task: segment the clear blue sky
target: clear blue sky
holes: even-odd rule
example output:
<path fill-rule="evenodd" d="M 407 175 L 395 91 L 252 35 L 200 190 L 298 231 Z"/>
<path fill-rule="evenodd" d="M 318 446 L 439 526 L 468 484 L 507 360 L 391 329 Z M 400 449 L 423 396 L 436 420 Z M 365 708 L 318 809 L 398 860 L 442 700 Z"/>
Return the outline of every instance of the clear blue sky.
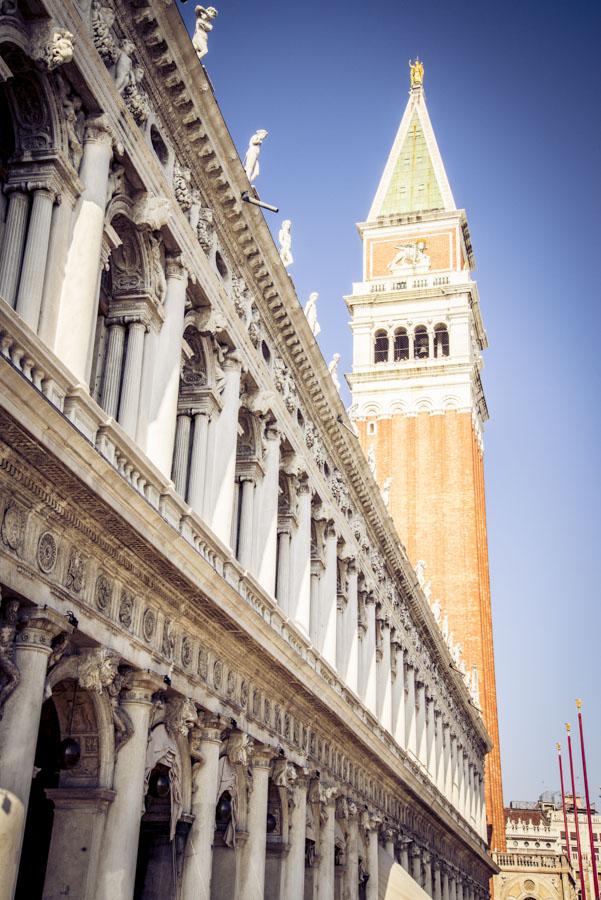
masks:
<path fill-rule="evenodd" d="M 345 372 L 351 369 L 351 338 L 342 297 L 361 276 L 360 241 L 353 225 L 365 218 L 408 96 L 407 59 L 419 54 L 426 66 L 425 87 L 429 110 L 456 200 L 468 213 L 478 268 L 476 273 L 489 340 L 484 378 L 491 419 L 486 430 L 487 499 L 505 799 L 535 799 L 542 790 L 557 788 L 555 740 L 563 740 L 563 722 L 574 719 L 574 697 L 584 697 L 592 793 L 597 799 L 601 782 L 599 519 L 601 504 L 598 449 L 601 329 L 597 263 L 601 258 L 600 168 L 601 2 L 570 0 L 373 2 L 284 3 L 216 0 L 219 12 L 204 61 L 228 126 L 242 157 L 252 132 L 267 128 L 257 188 L 263 199 L 280 205 L 281 215 L 268 219 L 275 234 L 282 218 L 292 219 L 294 264 L 290 270 L 302 302 L 313 289 L 319 291 L 320 341 L 325 358 L 340 350 Z M 195 17 L 192 2 L 180 8 L 191 26 Z"/>

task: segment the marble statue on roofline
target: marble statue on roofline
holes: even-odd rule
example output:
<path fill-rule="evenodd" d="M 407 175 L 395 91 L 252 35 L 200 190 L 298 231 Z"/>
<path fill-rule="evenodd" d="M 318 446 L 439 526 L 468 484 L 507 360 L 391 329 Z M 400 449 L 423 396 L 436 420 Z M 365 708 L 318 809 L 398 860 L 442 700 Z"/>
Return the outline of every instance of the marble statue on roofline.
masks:
<path fill-rule="evenodd" d="M 280 243 L 279 253 L 281 260 L 286 268 L 290 266 L 294 261 L 291 250 L 291 244 L 292 240 L 291 235 L 291 220 L 286 219 L 282 223 L 279 233 L 279 245 Z"/>
<path fill-rule="evenodd" d="M 388 509 L 390 500 L 390 492 L 393 478 L 391 477 L 386 478 L 382 487 L 381 492 L 384 504 Z"/>
<path fill-rule="evenodd" d="M 212 6 L 205 8 L 198 4 L 195 9 L 196 19 L 195 30 L 192 39 L 192 44 L 200 61 L 208 52 L 208 35 L 213 27 L 213 20 L 217 17 L 218 13 L 216 9 Z"/>
<path fill-rule="evenodd" d="M 368 448 L 367 459 L 368 465 L 370 470 L 373 477 L 376 478 L 376 462 L 375 449 L 373 444 Z"/>
<path fill-rule="evenodd" d="M 244 167 L 248 179 L 251 184 L 256 180 L 260 173 L 259 160 L 262 142 L 268 135 L 268 131 L 263 129 L 259 129 L 251 136 L 248 148 L 245 156 Z"/>
<path fill-rule="evenodd" d="M 418 87 L 423 85 L 424 73 L 424 66 L 417 56 L 414 62 L 409 59 L 410 73 L 410 79 L 411 87 Z"/>
<path fill-rule="evenodd" d="M 305 314 L 310 328 L 314 336 L 317 337 L 321 331 L 321 328 L 318 321 L 316 305 L 319 294 L 316 292 L 312 292 L 309 297 L 304 309 Z"/>
<path fill-rule="evenodd" d="M 338 366 L 340 362 L 341 356 L 339 353 L 334 353 L 333 357 L 328 367 L 331 377 L 336 388 L 340 393 L 341 386 L 340 382 L 338 378 L 337 373 Z"/>

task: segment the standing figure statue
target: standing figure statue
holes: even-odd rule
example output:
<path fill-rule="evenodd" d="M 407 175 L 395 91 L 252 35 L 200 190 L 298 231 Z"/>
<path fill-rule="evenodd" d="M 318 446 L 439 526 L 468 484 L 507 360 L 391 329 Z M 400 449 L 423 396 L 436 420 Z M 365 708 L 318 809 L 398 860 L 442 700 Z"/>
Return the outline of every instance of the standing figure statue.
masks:
<path fill-rule="evenodd" d="M 392 477 L 387 477 L 381 489 L 382 498 L 387 509 L 389 506 L 390 497 L 390 493 L 392 482 Z"/>
<path fill-rule="evenodd" d="M 309 297 L 304 309 L 305 314 L 310 328 L 315 338 L 319 335 L 321 328 L 317 319 L 317 314 L 316 305 L 319 294 L 316 292 L 312 292 Z"/>
<path fill-rule="evenodd" d="M 337 375 L 337 371 L 341 356 L 339 353 L 334 353 L 333 357 L 328 367 L 331 377 L 336 388 L 339 393 L 341 389 L 341 385 Z"/>
<path fill-rule="evenodd" d="M 212 6 L 205 9 L 202 5 L 197 5 L 195 9 L 196 21 L 194 34 L 192 38 L 192 43 L 199 61 L 208 53 L 208 35 L 213 27 L 213 20 L 218 16 L 217 10 Z"/>
<path fill-rule="evenodd" d="M 244 168 L 249 181 L 252 185 L 257 178 L 260 172 L 259 163 L 259 157 L 262 143 L 268 135 L 268 130 L 260 129 L 254 133 L 250 139 L 244 162 Z"/>
<path fill-rule="evenodd" d="M 285 267 L 289 267 L 294 261 L 291 251 L 291 221 L 287 219 L 282 222 L 278 237 L 280 245 L 279 252 L 280 257 Z"/>
<path fill-rule="evenodd" d="M 411 87 L 418 87 L 423 85 L 424 71 L 423 63 L 422 63 L 417 56 L 415 62 L 409 60 L 410 72 L 410 79 Z"/>
<path fill-rule="evenodd" d="M 376 470 L 377 472 L 376 463 L 375 446 L 372 444 L 369 448 L 367 455 L 367 460 L 370 471 L 375 480 L 376 477 Z"/>

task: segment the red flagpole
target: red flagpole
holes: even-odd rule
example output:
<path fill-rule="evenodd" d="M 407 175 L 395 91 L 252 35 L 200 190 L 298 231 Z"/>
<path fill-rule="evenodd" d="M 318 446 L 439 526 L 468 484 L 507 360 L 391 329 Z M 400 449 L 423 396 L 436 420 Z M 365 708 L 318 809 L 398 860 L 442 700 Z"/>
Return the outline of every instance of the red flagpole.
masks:
<path fill-rule="evenodd" d="M 586 900 L 586 888 L 584 876 L 579 827 L 578 813 L 577 809 L 575 785 L 572 748 L 570 730 L 570 725 L 566 722 L 567 740 L 570 766 L 573 804 L 576 830 L 577 854 L 578 858 L 581 892 L 581 896 L 582 900 Z"/>
<path fill-rule="evenodd" d="M 569 863 L 571 866 L 571 850 L 568 825 L 565 796 L 564 784 L 563 769 L 560 743 L 556 744 L 558 755 L 560 779 L 564 825 L 566 838 L 567 854 Z"/>
<path fill-rule="evenodd" d="M 595 896 L 595 900 L 600 900 L 598 874 L 595 853 L 591 811 L 587 772 L 583 730 L 582 716 L 581 712 L 582 704 L 582 700 L 576 700 L 576 704 L 578 711 L 579 728 L 585 792 L 587 814 L 589 838 L 593 875 L 593 880 Z"/>

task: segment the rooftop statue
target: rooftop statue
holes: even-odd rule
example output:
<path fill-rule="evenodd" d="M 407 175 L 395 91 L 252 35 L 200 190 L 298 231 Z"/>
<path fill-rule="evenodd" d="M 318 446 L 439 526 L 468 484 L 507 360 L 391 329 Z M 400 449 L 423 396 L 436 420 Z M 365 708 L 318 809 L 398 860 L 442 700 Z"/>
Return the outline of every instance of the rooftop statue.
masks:
<path fill-rule="evenodd" d="M 259 156 L 262 143 L 269 133 L 266 130 L 260 129 L 254 133 L 250 139 L 249 145 L 245 156 L 244 167 L 246 174 L 251 184 L 256 180 L 260 172 L 259 163 Z"/>
<path fill-rule="evenodd" d="M 305 314 L 310 328 L 314 336 L 317 337 L 321 330 L 317 317 L 316 303 L 319 296 L 318 292 L 312 292 L 309 297 L 304 309 Z"/>
<path fill-rule="evenodd" d="M 208 52 L 208 33 L 212 30 L 213 26 L 212 20 L 216 18 L 218 14 L 217 10 L 212 6 L 205 9 L 202 5 L 197 5 L 195 9 L 196 18 L 196 22 L 194 34 L 192 38 L 192 44 L 200 61 Z"/>
<path fill-rule="evenodd" d="M 367 455 L 367 460 L 370 471 L 373 477 L 376 478 L 376 462 L 375 449 L 373 444 L 369 448 Z"/>
<path fill-rule="evenodd" d="M 337 375 L 337 370 L 341 357 L 339 353 L 334 353 L 332 360 L 329 364 L 328 368 L 336 389 L 340 392 L 341 386 L 340 382 Z"/>
<path fill-rule="evenodd" d="M 385 481 L 381 489 L 381 492 L 384 504 L 388 509 L 390 498 L 390 491 L 392 483 L 392 477 L 388 477 Z"/>
<path fill-rule="evenodd" d="M 294 261 L 291 251 L 291 220 L 286 219 L 282 223 L 278 236 L 280 245 L 279 252 L 280 257 L 285 267 L 289 267 Z"/>
<path fill-rule="evenodd" d="M 417 57 L 414 63 L 409 59 L 410 73 L 410 79 L 411 87 L 418 87 L 423 85 L 424 71 L 423 63 Z"/>

